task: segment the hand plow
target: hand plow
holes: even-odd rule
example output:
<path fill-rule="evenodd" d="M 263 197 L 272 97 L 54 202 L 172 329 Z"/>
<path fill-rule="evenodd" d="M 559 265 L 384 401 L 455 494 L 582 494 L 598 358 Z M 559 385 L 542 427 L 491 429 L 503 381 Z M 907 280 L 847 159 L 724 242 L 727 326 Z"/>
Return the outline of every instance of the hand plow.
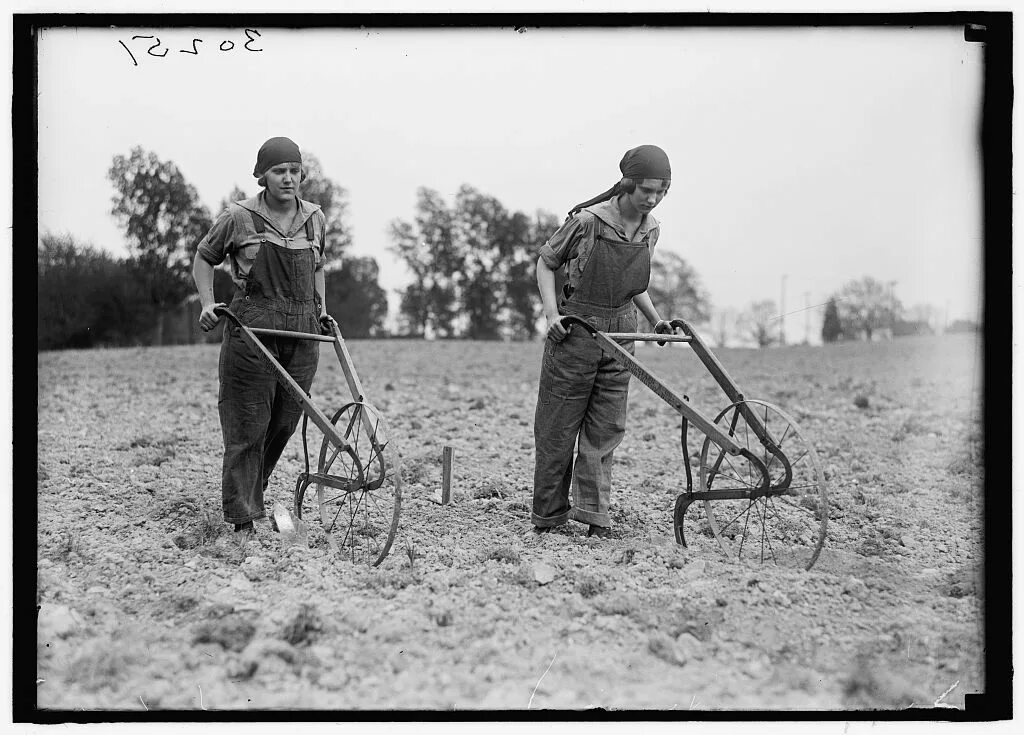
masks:
<path fill-rule="evenodd" d="M 381 413 L 365 400 L 363 389 L 337 323 L 329 317 L 330 335 L 248 327 L 242 324 L 234 313 L 222 307 L 215 313 L 226 316 L 242 338 L 294 400 L 298 402 L 303 412 L 302 437 L 305 469 L 296 480 L 293 501 L 294 514 L 301 520 L 313 510 L 307 491 L 311 484 L 315 487 L 316 509 L 330 545 L 353 561 L 377 566 L 390 552 L 397 531 L 401 505 L 401 471 L 399 454 Z M 274 357 L 259 337 L 302 339 L 332 343 L 345 377 L 352 399 L 329 417 L 321 411 Z M 315 472 L 311 471 L 307 430 L 310 420 L 323 434 Z"/>
<path fill-rule="evenodd" d="M 690 505 L 699 502 L 703 509 L 706 529 L 729 558 L 748 559 L 808 570 L 816 563 L 825 541 L 828 516 L 827 486 L 814 447 L 808 442 L 792 417 L 780 408 L 761 400 L 746 398 L 730 375 L 692 327 L 682 319 L 669 323 L 683 334 L 607 333 L 599 331 L 579 317 L 565 316 L 560 320 L 567 329 L 582 327 L 604 351 L 682 416 L 681 445 L 686 473 L 686 490 L 675 499 L 673 522 L 676 541 L 685 546 L 684 517 Z M 619 341 L 687 342 L 731 402 L 712 419 L 691 406 L 688 398 L 675 392 L 620 345 Z M 704 435 L 698 461 L 697 485 L 695 489 L 686 438 L 689 423 Z"/>

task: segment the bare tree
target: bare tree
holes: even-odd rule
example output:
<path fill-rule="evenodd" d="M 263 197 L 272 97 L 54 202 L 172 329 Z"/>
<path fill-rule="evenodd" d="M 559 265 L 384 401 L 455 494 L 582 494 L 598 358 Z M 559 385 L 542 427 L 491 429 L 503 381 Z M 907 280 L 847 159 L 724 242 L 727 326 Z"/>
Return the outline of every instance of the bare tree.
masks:
<path fill-rule="evenodd" d="M 760 349 L 776 342 L 778 331 L 776 321 L 779 317 L 778 310 L 774 301 L 770 300 L 762 300 L 751 303 L 741 317 L 741 322 L 746 333 L 756 344 Z"/>
<path fill-rule="evenodd" d="M 848 337 L 856 338 L 863 334 L 865 339 L 870 341 L 874 332 L 882 328 L 891 328 L 902 309 L 900 302 L 895 298 L 893 284 L 885 284 L 869 276 L 846 283 L 835 296 L 844 333 Z"/>
<path fill-rule="evenodd" d="M 696 272 L 688 262 L 676 253 L 668 251 L 658 251 L 652 261 L 650 283 L 647 291 L 660 313 L 669 319 L 682 318 L 693 323 L 702 323 L 708 321 L 710 314 L 710 298 L 704 289 Z"/>

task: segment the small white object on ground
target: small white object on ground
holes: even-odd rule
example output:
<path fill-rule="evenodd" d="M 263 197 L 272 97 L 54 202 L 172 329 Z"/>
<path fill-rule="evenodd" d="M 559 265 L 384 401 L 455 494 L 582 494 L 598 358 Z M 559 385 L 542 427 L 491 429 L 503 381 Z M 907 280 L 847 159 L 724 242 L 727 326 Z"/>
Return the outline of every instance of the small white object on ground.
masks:
<path fill-rule="evenodd" d="M 534 577 L 538 584 L 543 585 L 547 584 L 553 581 L 556 575 L 554 568 L 547 564 L 542 562 L 539 562 L 534 565 Z"/>
<path fill-rule="evenodd" d="M 276 529 L 282 536 L 282 540 L 285 546 L 303 546 L 308 547 L 307 524 L 295 515 L 292 510 L 275 501 L 272 514 L 272 521 Z"/>
<path fill-rule="evenodd" d="M 272 519 L 275 529 L 282 534 L 292 533 L 295 529 L 292 519 L 292 514 L 290 510 L 286 508 L 279 502 L 275 501 L 273 506 Z"/>

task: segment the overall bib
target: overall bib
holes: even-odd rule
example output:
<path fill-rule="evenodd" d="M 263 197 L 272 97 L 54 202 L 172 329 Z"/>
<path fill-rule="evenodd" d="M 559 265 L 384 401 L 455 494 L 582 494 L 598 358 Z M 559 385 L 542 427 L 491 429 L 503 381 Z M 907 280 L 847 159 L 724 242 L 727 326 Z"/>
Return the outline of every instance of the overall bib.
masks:
<path fill-rule="evenodd" d="M 569 519 L 604 527 L 611 527 L 609 512 L 613 453 L 624 437 L 630 373 L 602 352 L 593 338 L 576 328 L 560 343 L 546 338 L 535 418 L 535 470 L 532 521 L 538 528 L 559 525 Z M 613 229 L 599 219 L 595 219 L 595 241 L 576 288 L 560 298 L 559 313 L 583 317 L 600 331 L 636 332 L 637 316 L 632 298 L 648 289 L 651 260 L 647 242 L 627 242 L 619 238 Z M 635 350 L 633 341 L 620 343 L 631 353 Z M 574 466 L 573 449 L 579 443 Z M 568 504 L 571 484 L 573 501 Z"/>
<path fill-rule="evenodd" d="M 239 524 L 265 517 L 264 494 L 270 476 L 301 416 L 301 409 L 243 340 L 237 328 L 228 324 L 225 328 L 219 364 L 220 389 L 218 406 L 225 447 L 222 476 L 222 497 L 225 522 Z M 318 254 L 311 219 L 305 221 L 305 238 L 285 237 L 285 246 L 275 244 L 264 236 L 266 224 L 260 215 L 251 212 L 254 225 L 261 238 L 259 248 L 244 285 L 238 289 L 229 307 L 246 326 L 313 333 L 319 333 L 320 300 L 313 286 Z M 307 394 L 318 366 L 319 341 L 261 336 L 261 341 Z"/>

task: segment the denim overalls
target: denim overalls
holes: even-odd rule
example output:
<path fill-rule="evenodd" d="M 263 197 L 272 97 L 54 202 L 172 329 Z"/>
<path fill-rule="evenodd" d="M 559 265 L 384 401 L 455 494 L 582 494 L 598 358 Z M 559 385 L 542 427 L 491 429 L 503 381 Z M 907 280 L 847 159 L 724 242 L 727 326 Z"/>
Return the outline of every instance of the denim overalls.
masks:
<path fill-rule="evenodd" d="M 562 343 L 546 338 L 535 418 L 536 457 L 532 520 L 538 528 L 559 525 L 571 518 L 581 522 L 610 528 L 609 512 L 613 453 L 624 437 L 630 374 L 610 357 L 605 356 L 594 339 L 580 329 L 573 329 Z M 561 295 L 559 306 L 560 314 L 581 316 L 601 331 L 636 332 L 637 314 L 631 298 L 646 291 L 650 276 L 651 257 L 648 242 L 626 242 L 608 225 L 595 217 L 595 241 L 576 289 Z M 621 343 L 632 355 L 635 345 L 630 341 Z M 578 439 L 578 450 L 574 467 L 573 451 Z M 569 504 L 570 481 L 574 500 Z"/>
<path fill-rule="evenodd" d="M 302 414 L 297 402 L 289 396 L 241 337 L 238 328 L 226 324 L 219 363 L 220 391 L 218 405 L 225 447 L 222 480 L 224 521 L 238 524 L 265 517 L 263 496 L 270 476 Z M 320 300 L 314 288 L 314 273 L 320 257 L 311 215 L 307 215 L 298 230 L 286 237 L 271 223 L 280 245 L 267 238 L 267 222 L 259 212 L 248 210 L 259 242 L 254 262 L 229 307 L 246 326 L 313 333 L 319 333 Z M 318 364 L 319 341 L 261 337 L 261 341 L 304 391 L 309 391 Z M 250 237 L 244 247 L 256 248 L 255 237 Z"/>

